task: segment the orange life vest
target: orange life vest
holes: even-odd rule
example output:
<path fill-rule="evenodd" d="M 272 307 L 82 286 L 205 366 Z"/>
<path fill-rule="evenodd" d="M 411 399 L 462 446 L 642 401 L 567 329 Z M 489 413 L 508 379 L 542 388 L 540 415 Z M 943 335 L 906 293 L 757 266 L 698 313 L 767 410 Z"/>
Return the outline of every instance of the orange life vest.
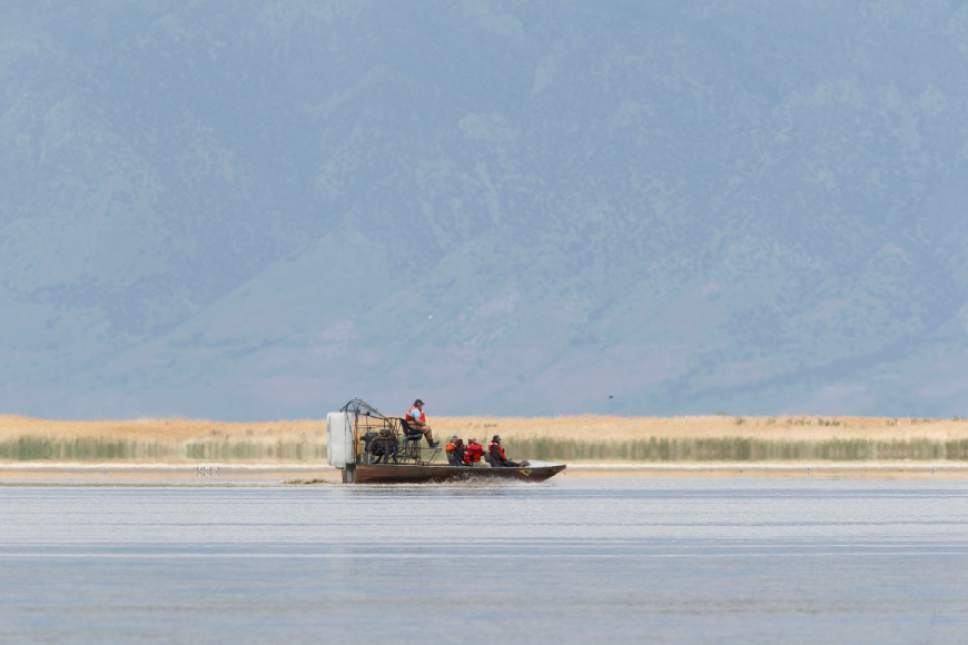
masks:
<path fill-rule="evenodd" d="M 448 442 L 445 448 L 446 453 L 450 453 L 454 452 L 457 448 L 456 444 L 453 442 Z"/>

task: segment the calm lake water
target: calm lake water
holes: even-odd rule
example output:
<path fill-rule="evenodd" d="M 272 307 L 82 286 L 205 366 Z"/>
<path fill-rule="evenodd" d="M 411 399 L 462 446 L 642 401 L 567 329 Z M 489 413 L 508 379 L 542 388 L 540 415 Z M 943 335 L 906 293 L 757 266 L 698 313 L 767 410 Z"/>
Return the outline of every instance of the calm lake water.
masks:
<path fill-rule="evenodd" d="M 702 479 L 562 478 L 542 485 L 370 487 L 0 487 L 0 642 L 494 642 L 804 642 L 968 642 L 968 486 L 965 482 Z"/>

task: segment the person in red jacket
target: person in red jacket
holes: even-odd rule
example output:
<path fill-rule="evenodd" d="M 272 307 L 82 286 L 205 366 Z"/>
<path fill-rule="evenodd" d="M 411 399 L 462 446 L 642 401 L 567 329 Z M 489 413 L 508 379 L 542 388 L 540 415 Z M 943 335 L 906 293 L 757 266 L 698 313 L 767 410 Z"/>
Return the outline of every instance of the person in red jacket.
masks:
<path fill-rule="evenodd" d="M 494 435 L 488 449 L 488 461 L 492 467 L 517 467 L 527 465 L 527 463 L 517 463 L 507 458 L 505 450 L 501 443 L 501 439 L 499 435 Z"/>
<path fill-rule="evenodd" d="M 463 461 L 465 465 L 473 465 L 479 463 L 484 453 L 483 446 L 473 438 L 471 438 L 468 443 L 464 452 Z"/>

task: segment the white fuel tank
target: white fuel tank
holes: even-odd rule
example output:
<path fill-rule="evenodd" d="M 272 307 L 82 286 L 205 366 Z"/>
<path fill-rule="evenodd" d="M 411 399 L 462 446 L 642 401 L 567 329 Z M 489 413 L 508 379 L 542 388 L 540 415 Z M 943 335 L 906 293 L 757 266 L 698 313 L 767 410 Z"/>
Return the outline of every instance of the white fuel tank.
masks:
<path fill-rule="evenodd" d="M 355 464 L 356 455 L 353 434 L 353 424 L 351 415 L 344 412 L 329 412 L 327 416 L 327 448 L 329 464 L 337 468 L 345 468 L 347 464 Z"/>

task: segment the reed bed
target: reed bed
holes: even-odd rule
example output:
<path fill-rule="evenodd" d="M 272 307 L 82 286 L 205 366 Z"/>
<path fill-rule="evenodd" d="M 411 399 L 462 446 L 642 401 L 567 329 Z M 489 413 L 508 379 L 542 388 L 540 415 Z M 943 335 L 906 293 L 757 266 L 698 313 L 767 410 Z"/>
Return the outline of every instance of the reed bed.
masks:
<path fill-rule="evenodd" d="M 544 438 L 513 438 L 505 442 L 511 454 L 523 458 L 569 461 L 709 462 L 826 461 L 968 461 L 968 439 L 942 441 L 923 439 L 893 441 L 871 440 L 771 441 L 742 437 L 700 438 L 677 439 L 651 437 L 647 439 L 624 441 L 602 441 Z M 0 441 L 0 460 L 21 461 L 126 461 L 138 462 L 247 461 L 323 462 L 326 458 L 326 446 L 322 443 L 279 441 L 272 443 L 237 440 L 211 440 L 164 443 L 90 438 L 63 440 L 27 437 Z"/>
<path fill-rule="evenodd" d="M 714 415 L 670 418 L 654 417 L 614 417 L 584 416 L 553 418 L 460 417 L 440 418 L 435 425 L 444 437 L 454 434 L 486 441 L 494 434 L 500 434 L 513 457 L 568 461 L 706 462 L 875 461 L 968 461 L 968 420 L 960 417 L 944 419 L 877 417 L 770 416 L 762 417 Z"/>
<path fill-rule="evenodd" d="M 572 461 L 699 462 L 840 461 L 968 461 L 968 439 L 941 441 L 929 439 L 896 440 L 892 441 L 858 439 L 807 441 L 771 441 L 746 437 L 690 438 L 683 439 L 651 437 L 647 439 L 624 441 L 591 441 L 545 438 L 515 438 L 505 442 L 512 455 L 536 459 Z"/>
<path fill-rule="evenodd" d="M 326 462 L 325 424 L 318 420 L 279 421 L 258 423 L 230 423 L 200 420 L 170 419 L 142 419 L 114 421 L 72 421 L 48 420 L 0 415 L 0 460 L 21 461 L 116 461 L 149 462 L 235 461 L 284 462 Z"/>
<path fill-rule="evenodd" d="M 326 458 L 326 447 L 324 443 L 315 443 L 279 440 L 273 443 L 238 440 L 210 440 L 179 442 L 148 442 L 91 438 L 66 439 L 62 440 L 23 436 L 17 438 L 0 441 L 0 460 L 23 461 L 127 461 L 135 462 L 246 461 L 324 462 Z"/>
<path fill-rule="evenodd" d="M 700 462 L 837 461 L 968 461 L 968 419 L 946 419 L 787 416 L 781 417 L 745 417 L 720 415 L 700 417 L 608 417 L 586 416 L 547 418 L 503 417 L 439 417 L 430 419 L 439 439 L 455 434 L 485 442 L 494 434 L 501 434 L 513 458 L 570 461 Z M 145 419 L 110 421 L 64 421 L 0 415 L 0 461 L 257 462 L 325 463 L 325 423 L 321 419 L 244 423 L 175 419 Z"/>
<path fill-rule="evenodd" d="M 672 417 L 588 416 L 530 418 L 526 417 L 439 417 L 430 421 L 443 437 L 452 434 L 483 439 L 499 433 L 503 438 L 520 437 L 534 437 L 588 441 L 632 441 L 651 438 L 702 438 L 747 437 L 757 439 L 787 441 L 795 440 L 816 441 L 829 439 L 896 440 L 923 438 L 942 440 L 968 438 L 968 420 L 960 417 L 945 419 L 870 417 L 773 416 L 767 417 L 734 416 L 728 415 Z"/>

